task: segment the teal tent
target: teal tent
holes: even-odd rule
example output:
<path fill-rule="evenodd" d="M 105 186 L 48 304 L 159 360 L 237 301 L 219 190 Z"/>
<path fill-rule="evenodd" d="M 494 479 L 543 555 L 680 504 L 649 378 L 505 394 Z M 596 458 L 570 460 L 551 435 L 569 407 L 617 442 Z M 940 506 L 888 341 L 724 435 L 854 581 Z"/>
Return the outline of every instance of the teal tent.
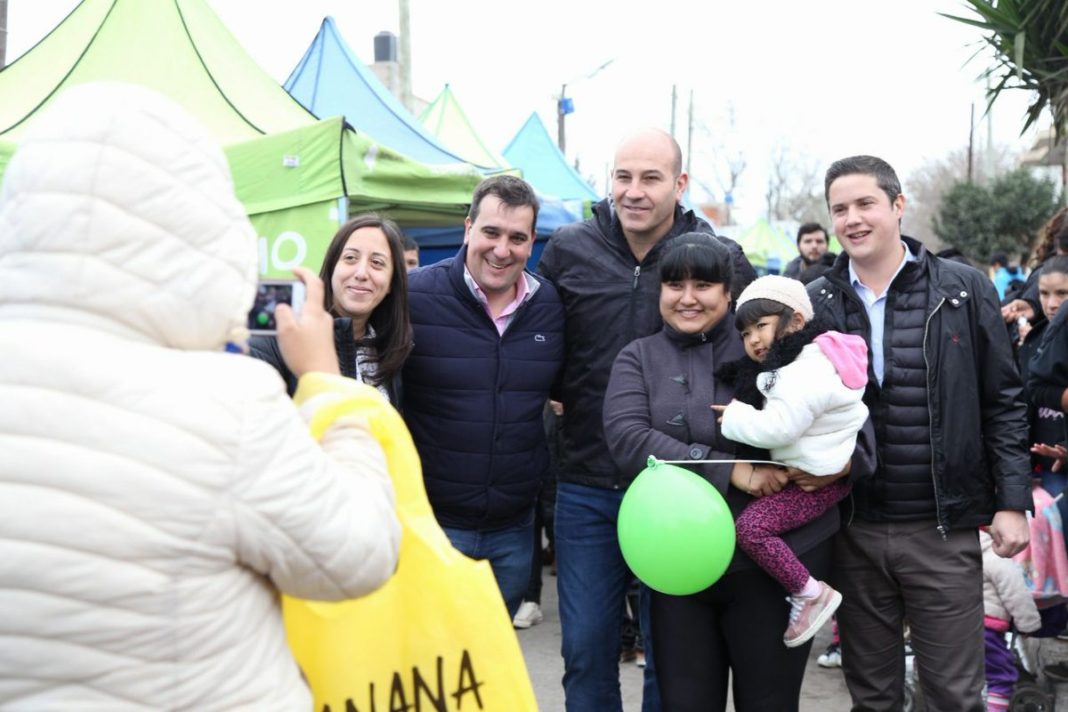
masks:
<path fill-rule="evenodd" d="M 536 113 L 532 113 L 502 152 L 504 158 L 512 165 L 522 170 L 524 177 L 541 191 L 568 201 L 581 201 L 587 203 L 598 201 L 601 197 L 567 162 Z"/>

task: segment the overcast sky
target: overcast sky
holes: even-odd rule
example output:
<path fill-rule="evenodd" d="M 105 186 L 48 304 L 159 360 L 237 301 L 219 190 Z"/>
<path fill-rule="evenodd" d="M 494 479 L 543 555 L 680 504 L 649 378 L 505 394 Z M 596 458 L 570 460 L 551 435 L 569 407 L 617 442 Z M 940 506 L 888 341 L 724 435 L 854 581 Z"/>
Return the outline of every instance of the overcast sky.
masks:
<path fill-rule="evenodd" d="M 986 104 L 978 77 L 988 60 L 966 61 L 977 50 L 978 31 L 937 15 L 938 11 L 969 15 L 961 0 L 841 0 L 730 2 L 719 0 L 657 0 L 638 4 L 592 0 L 452 0 L 411 0 L 413 93 L 429 101 L 448 82 L 486 142 L 499 151 L 534 110 L 556 136 L 555 101 L 565 81 L 576 111 L 567 118 L 568 157 L 602 187 L 615 144 L 629 128 L 650 125 L 670 128 L 672 84 L 679 92 L 677 135 L 686 150 L 686 115 L 689 92 L 693 91 L 697 127 L 693 141 L 693 174 L 717 198 L 723 198 L 716 172 L 716 150 L 744 156 L 747 166 L 735 197 L 740 220 L 756 219 L 763 210 L 769 160 L 777 146 L 824 169 L 833 159 L 857 153 L 873 153 L 894 164 L 903 179 L 923 162 L 967 145 L 970 105 L 976 102 L 978 118 Z M 330 14 L 354 51 L 365 63 L 373 60 L 373 36 L 380 30 L 400 31 L 395 0 L 207 0 L 238 40 L 271 76 L 283 83 L 315 35 L 323 16 Z M 76 0 L 8 0 L 8 59 L 9 63 L 43 36 L 77 4 Z M 1019 91 L 994 108 L 993 140 L 1017 150 L 1029 146 L 1034 136 L 1018 137 L 1029 96 Z M 614 62 L 591 79 L 583 77 L 608 60 Z M 977 129 L 977 138 L 985 142 L 986 124 Z"/>

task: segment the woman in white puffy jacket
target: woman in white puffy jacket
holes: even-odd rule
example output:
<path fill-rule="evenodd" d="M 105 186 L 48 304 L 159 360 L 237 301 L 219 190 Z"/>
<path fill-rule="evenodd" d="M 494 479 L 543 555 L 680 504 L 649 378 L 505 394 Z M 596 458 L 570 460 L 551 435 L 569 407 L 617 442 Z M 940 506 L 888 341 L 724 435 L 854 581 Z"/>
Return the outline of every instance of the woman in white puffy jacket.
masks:
<path fill-rule="evenodd" d="M 294 408 L 277 373 L 260 361 L 222 351 L 252 304 L 256 278 L 256 237 L 234 193 L 225 158 L 213 139 L 181 108 L 146 89 L 99 83 L 65 91 L 28 128 L 6 170 L 0 196 L 0 709 L 311 709 L 311 697 L 285 642 L 278 593 L 332 601 L 366 594 L 386 582 L 396 567 L 400 536 L 384 454 L 361 422 L 341 417 L 317 444 L 305 424 L 318 405 L 341 396 L 328 390 Z M 309 293 L 304 315 L 282 320 L 283 351 L 294 373 L 337 372 L 330 317 L 322 312 L 322 284 L 305 272 Z"/>

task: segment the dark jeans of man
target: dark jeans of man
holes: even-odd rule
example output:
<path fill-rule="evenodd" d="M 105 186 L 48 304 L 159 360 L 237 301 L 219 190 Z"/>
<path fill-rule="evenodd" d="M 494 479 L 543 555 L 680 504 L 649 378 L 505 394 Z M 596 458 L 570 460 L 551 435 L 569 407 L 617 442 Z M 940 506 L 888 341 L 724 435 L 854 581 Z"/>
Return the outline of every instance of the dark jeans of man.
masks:
<path fill-rule="evenodd" d="M 555 482 L 547 481 L 542 486 L 535 508 L 533 531 L 533 548 L 529 581 L 523 600 L 541 604 L 543 566 L 544 564 L 542 544 L 544 531 L 548 538 L 550 554 L 555 555 L 555 550 L 553 524 L 553 511 L 555 507 Z M 546 498 L 551 496 L 553 498 L 546 503 Z"/>
<path fill-rule="evenodd" d="M 487 560 L 490 564 L 508 611 L 509 623 L 514 618 L 529 581 L 533 539 L 531 532 L 533 525 L 533 508 L 524 523 L 515 527 L 491 531 L 468 530 L 442 527 L 454 548 L 470 558 Z"/>
<path fill-rule="evenodd" d="M 564 686 L 567 712 L 622 712 L 619 678 L 619 659 L 624 598 L 631 575 L 619 547 L 617 532 L 618 510 L 625 492 L 560 482 L 557 489 L 555 527 L 558 574 L 557 580 L 563 641 L 562 648 L 565 663 Z M 660 712 L 652 641 L 646 641 L 642 712 Z M 643 630 L 648 630 L 649 597 L 644 595 L 640 608 Z"/>

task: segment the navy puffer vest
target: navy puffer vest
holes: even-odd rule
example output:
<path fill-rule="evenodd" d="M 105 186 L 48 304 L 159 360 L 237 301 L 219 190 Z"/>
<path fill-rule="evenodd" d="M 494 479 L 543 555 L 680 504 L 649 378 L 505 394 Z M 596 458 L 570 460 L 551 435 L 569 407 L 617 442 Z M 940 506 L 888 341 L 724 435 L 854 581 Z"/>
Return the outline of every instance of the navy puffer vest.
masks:
<path fill-rule="evenodd" d="M 429 499 L 442 526 L 485 531 L 516 525 L 529 515 L 549 464 L 541 411 L 564 357 L 564 308 L 550 282 L 535 276 L 541 285 L 519 309 L 502 337 L 464 281 L 465 247 L 457 256 L 411 273 L 409 290 L 414 346 L 404 370 L 403 413 L 420 455 Z"/>

